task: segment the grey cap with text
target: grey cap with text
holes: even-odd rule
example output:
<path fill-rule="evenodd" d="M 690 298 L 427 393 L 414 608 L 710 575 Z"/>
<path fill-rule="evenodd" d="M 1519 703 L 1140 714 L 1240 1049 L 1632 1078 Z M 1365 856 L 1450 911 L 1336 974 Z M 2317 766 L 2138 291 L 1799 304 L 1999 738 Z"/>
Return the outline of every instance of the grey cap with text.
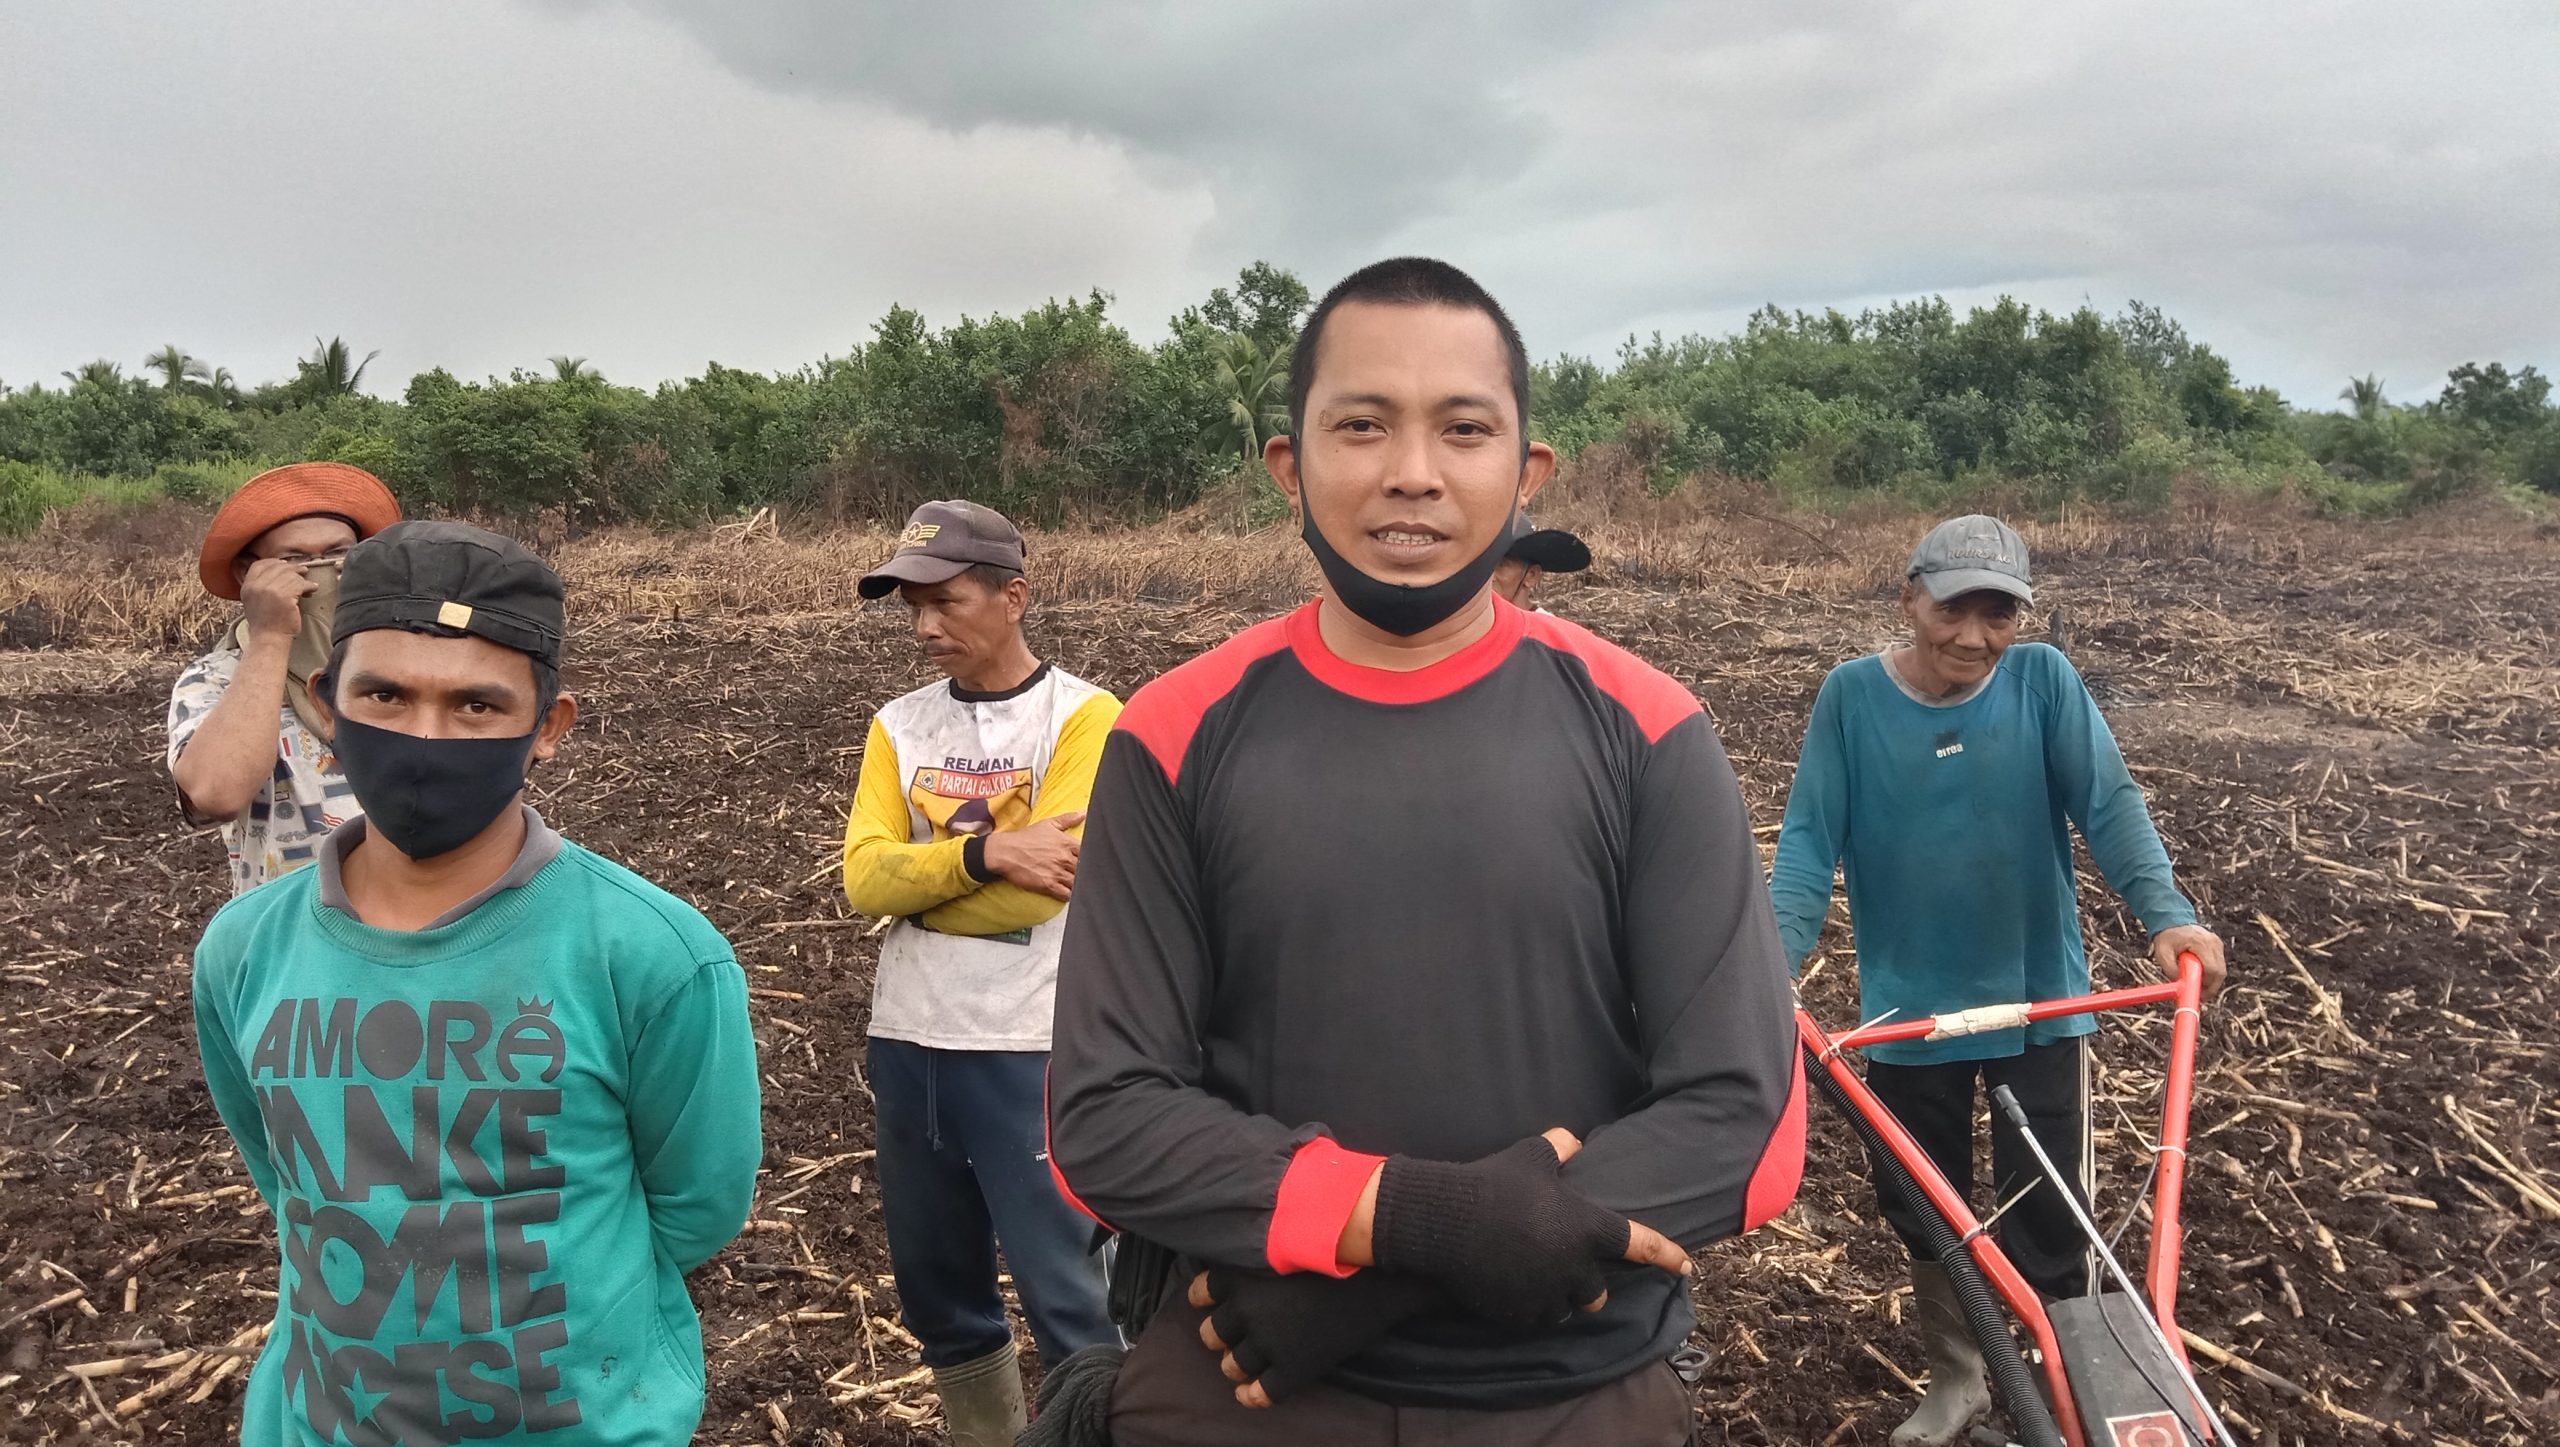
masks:
<path fill-rule="evenodd" d="M 1022 535 L 1012 522 L 991 508 L 961 499 L 927 502 L 913 512 L 891 559 L 858 581 L 858 593 L 867 600 L 885 597 L 904 583 L 938 584 L 982 563 L 1015 572 L 1024 571 L 1027 549 Z"/>
<path fill-rule="evenodd" d="M 2031 603 L 2033 597 L 2027 546 L 2017 532 L 1999 518 L 1976 514 L 1952 519 L 1935 526 L 1912 553 L 1906 576 L 1940 603 L 1969 592 L 1992 589 Z"/>

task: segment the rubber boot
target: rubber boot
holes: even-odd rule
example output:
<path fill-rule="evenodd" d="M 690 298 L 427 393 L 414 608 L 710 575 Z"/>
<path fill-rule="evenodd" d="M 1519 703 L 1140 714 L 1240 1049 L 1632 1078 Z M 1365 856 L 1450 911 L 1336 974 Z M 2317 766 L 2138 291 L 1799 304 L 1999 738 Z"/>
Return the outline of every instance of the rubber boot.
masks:
<path fill-rule="evenodd" d="M 1917 1322 L 1923 1337 L 1929 1364 L 1928 1387 L 1917 1409 L 1890 1435 L 1891 1447 L 1952 1447 L 1965 1440 L 1968 1429 L 1988 1412 L 1990 1401 L 1984 1363 L 1946 1273 L 1934 1264 L 1914 1263 L 1913 1275 Z"/>
<path fill-rule="evenodd" d="M 1016 1346 L 1010 1342 L 997 1350 L 972 1361 L 934 1369 L 933 1377 L 949 1436 L 955 1447 L 1009 1447 L 1028 1422 Z"/>

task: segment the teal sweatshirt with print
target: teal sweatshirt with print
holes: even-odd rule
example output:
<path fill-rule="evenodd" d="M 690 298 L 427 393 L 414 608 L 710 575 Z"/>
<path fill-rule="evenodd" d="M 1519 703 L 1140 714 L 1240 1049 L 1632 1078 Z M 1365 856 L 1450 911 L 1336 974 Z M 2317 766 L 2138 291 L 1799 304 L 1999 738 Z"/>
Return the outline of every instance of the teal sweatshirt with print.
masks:
<path fill-rule="evenodd" d="M 2076 824 L 2105 878 L 2150 932 L 2196 921 L 2119 748 L 2085 684 L 2065 656 L 2047 644 L 2021 643 L 2006 651 L 1985 686 L 1963 703 L 1937 708 L 1908 696 L 1874 655 L 1835 667 L 1819 691 L 1789 794 L 1770 886 L 1788 958 L 1800 969 L 1830 909 L 1835 865 L 1846 879 L 1864 1019 L 1910 1019 L 1977 1006 L 2060 998 L 2088 992 L 2090 979 L 2079 916 L 2069 830 Z M 1874 1059 L 1899 1065 L 2000 1057 L 2095 1030 L 2094 1017 L 2081 1015 L 1949 1040 L 1878 1045 L 1864 1052 Z"/>
<path fill-rule="evenodd" d="M 212 1096 L 276 1222 L 282 1248 L 276 1317 L 245 1394 L 242 1447 L 305 1444 L 405 1447 L 480 1441 L 668 1446 L 690 1441 L 705 1401 L 700 1327 L 682 1276 L 711 1257 L 744 1223 L 761 1154 L 758 1076 L 742 973 L 726 940 L 695 910 L 614 863 L 570 843 L 529 879 L 437 929 L 379 930 L 319 901 L 320 869 L 305 869 L 240 896 L 214 918 L 197 950 L 193 992 L 200 1045 Z"/>

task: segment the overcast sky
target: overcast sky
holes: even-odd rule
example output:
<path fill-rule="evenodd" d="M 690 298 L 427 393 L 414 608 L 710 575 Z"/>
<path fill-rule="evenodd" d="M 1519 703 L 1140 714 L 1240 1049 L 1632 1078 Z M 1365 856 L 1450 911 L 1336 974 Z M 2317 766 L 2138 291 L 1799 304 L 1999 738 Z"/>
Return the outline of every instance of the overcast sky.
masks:
<path fill-rule="evenodd" d="M 2396 399 L 2419 400 L 2467 359 L 2560 368 L 2560 9 L 2552 0 L 2083 3 L 1599 0 L 996 3 L 938 6 L 846 0 L 453 0 L 404 7 L 285 1 L 129 7 L 0 0 L 0 380 L 21 385 L 101 355 L 127 364 L 172 341 L 251 382 L 283 375 L 319 333 L 382 352 L 367 385 L 388 393 L 435 364 L 472 378 L 578 353 L 614 380 L 646 384 L 722 363 L 776 370 L 847 350 L 893 302 L 943 322 L 1103 288 L 1141 339 L 1257 257 L 1291 267 L 1317 289 L 1362 260 L 1420 250 L 1471 269 L 1515 311 L 1535 353 L 1608 354 L 1630 332 L 1730 331 L 1758 304 L 1848 308 L 1935 291 L 1965 305 L 2008 293 L 2049 309 L 2150 300 L 2298 404 L 2329 405 L 2347 375 L 2380 372 Z"/>

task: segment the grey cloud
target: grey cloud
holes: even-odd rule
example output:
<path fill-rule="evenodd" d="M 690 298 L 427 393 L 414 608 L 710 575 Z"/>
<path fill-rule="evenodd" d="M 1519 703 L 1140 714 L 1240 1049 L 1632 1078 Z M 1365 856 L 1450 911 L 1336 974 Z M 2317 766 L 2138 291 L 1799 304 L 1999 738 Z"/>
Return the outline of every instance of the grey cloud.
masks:
<path fill-rule="evenodd" d="M 1510 182 L 1544 143 L 1537 81 L 1551 59 L 1638 24 L 1666 0 L 1619 0 L 1573 5 L 1517 0 L 1422 8 L 1333 0 L 1248 5 L 1129 0 L 1107 5 L 1056 5 L 1027 0 L 924 8 L 869 0 L 773 0 L 746 6 L 707 0 L 619 0 L 690 35 L 733 70 L 778 90 L 892 105 L 944 127 L 1055 127 L 1105 138 L 1214 189 L 1220 212 L 1205 244 L 1332 259 L 1357 253 L 1404 224 Z"/>
<path fill-rule="evenodd" d="M 2560 312 L 2560 274 L 2545 254 L 2560 225 L 2560 155 L 2545 72 L 2560 49 L 2560 19 L 2530 2 L 2410 8 L 2386 4 L 2031 6 L 1988 0 L 1920 7 L 1873 0 L 1758 6 L 1475 4 L 1455 11 L 1300 0 L 1279 7 L 1128 2 L 1101 10 L 1024 3 L 958 7 L 924 20 L 892 4 L 785 0 L 744 8 L 683 0 L 622 0 L 678 28 L 759 85 L 895 107 L 940 126 L 1054 128 L 1105 138 L 1216 198 L 1203 253 L 1276 256 L 1320 280 L 1382 249 L 1433 249 L 1477 267 L 1554 346 L 1653 323 L 1727 324 L 1763 300 L 1800 306 L 1915 293 L 2013 291 L 2048 307 L 2142 298 L 2183 302 L 2196 331 L 2275 343 L 2245 358 L 2300 392 L 2355 353 L 2452 358 L 2445 335 L 2475 334 L 2469 346 L 2547 351 L 2560 337 L 2522 318 Z M 2413 303 L 2390 318 L 2346 303 L 2388 292 Z M 2283 356 L 2284 338 L 2319 339 L 2319 363 Z"/>
<path fill-rule="evenodd" d="M 1564 135 L 1522 185 L 1516 208 L 1551 217 L 1609 216 L 1572 232 L 1600 263 L 1542 293 L 1564 299 L 1546 318 L 1571 336 L 1670 318 L 1731 320 L 1761 300 L 1806 306 L 1912 292 L 2011 290 L 2044 306 L 2164 302 L 2253 373 L 2308 401 L 2325 402 L 2346 370 L 2390 364 L 2417 380 L 2471 354 L 2548 359 L 2560 348 L 2560 274 L 2549 245 L 2560 232 L 2560 108 L 2545 78 L 2560 49 L 2560 12 L 2516 5 L 2408 8 L 2362 3 L 2324 6 L 1842 7 L 1739 43 L 1708 13 L 1580 58 L 1555 86 L 1578 103 L 1550 114 Z M 1637 153 L 1607 143 L 1632 133 L 1684 138 Z"/>
<path fill-rule="evenodd" d="M 1963 302 L 2010 292 L 2043 307 L 2161 303 L 2256 379 L 2322 404 L 2348 372 L 2383 371 L 2399 396 L 2424 395 L 2460 360 L 2560 363 L 2560 103 L 2547 79 L 2560 52 L 2560 13 L 2546 0 L 2088 4 L 1842 0 L 1707 6 L 1664 0 L 1488 0 L 1429 8 L 1325 1 L 908 7 L 875 0 L 448 0 L 429 11 L 263 0 L 235 11 L 16 6 L 0 16 L 0 375 L 18 381 L 173 340 L 253 377 L 280 375 L 315 330 L 384 350 L 380 386 L 441 363 L 471 376 L 573 351 L 622 381 L 681 375 L 708 358 L 772 369 L 843 349 L 894 301 L 941 321 L 1104 287 L 1140 335 L 1257 256 L 1295 268 L 1313 285 L 1387 251 L 1428 250 L 1470 267 L 1507 300 L 1538 351 L 1606 351 L 1630 331 L 1731 328 L 1759 302 L 1810 308 L 1942 291 Z"/>
<path fill-rule="evenodd" d="M 23 384 L 100 354 L 134 366 L 147 349 L 171 340 L 252 380 L 285 375 L 316 330 L 385 351 L 368 380 L 387 392 L 432 365 L 473 377 L 580 353 L 617 380 L 645 383 L 698 371 L 707 358 L 762 369 L 794 367 L 857 342 L 894 302 L 943 320 L 1165 277 L 1165 301 L 1206 290 L 1191 244 L 1213 204 L 1207 192 L 1151 182 L 1123 151 L 1058 129 L 942 131 L 891 109 L 773 93 L 728 74 L 682 34 L 627 16 L 530 7 L 513 0 L 450 0 L 430 10 L 349 9 L 319 0 L 268 0 L 254 15 L 43 8 L 0 17 L 0 380 Z"/>

